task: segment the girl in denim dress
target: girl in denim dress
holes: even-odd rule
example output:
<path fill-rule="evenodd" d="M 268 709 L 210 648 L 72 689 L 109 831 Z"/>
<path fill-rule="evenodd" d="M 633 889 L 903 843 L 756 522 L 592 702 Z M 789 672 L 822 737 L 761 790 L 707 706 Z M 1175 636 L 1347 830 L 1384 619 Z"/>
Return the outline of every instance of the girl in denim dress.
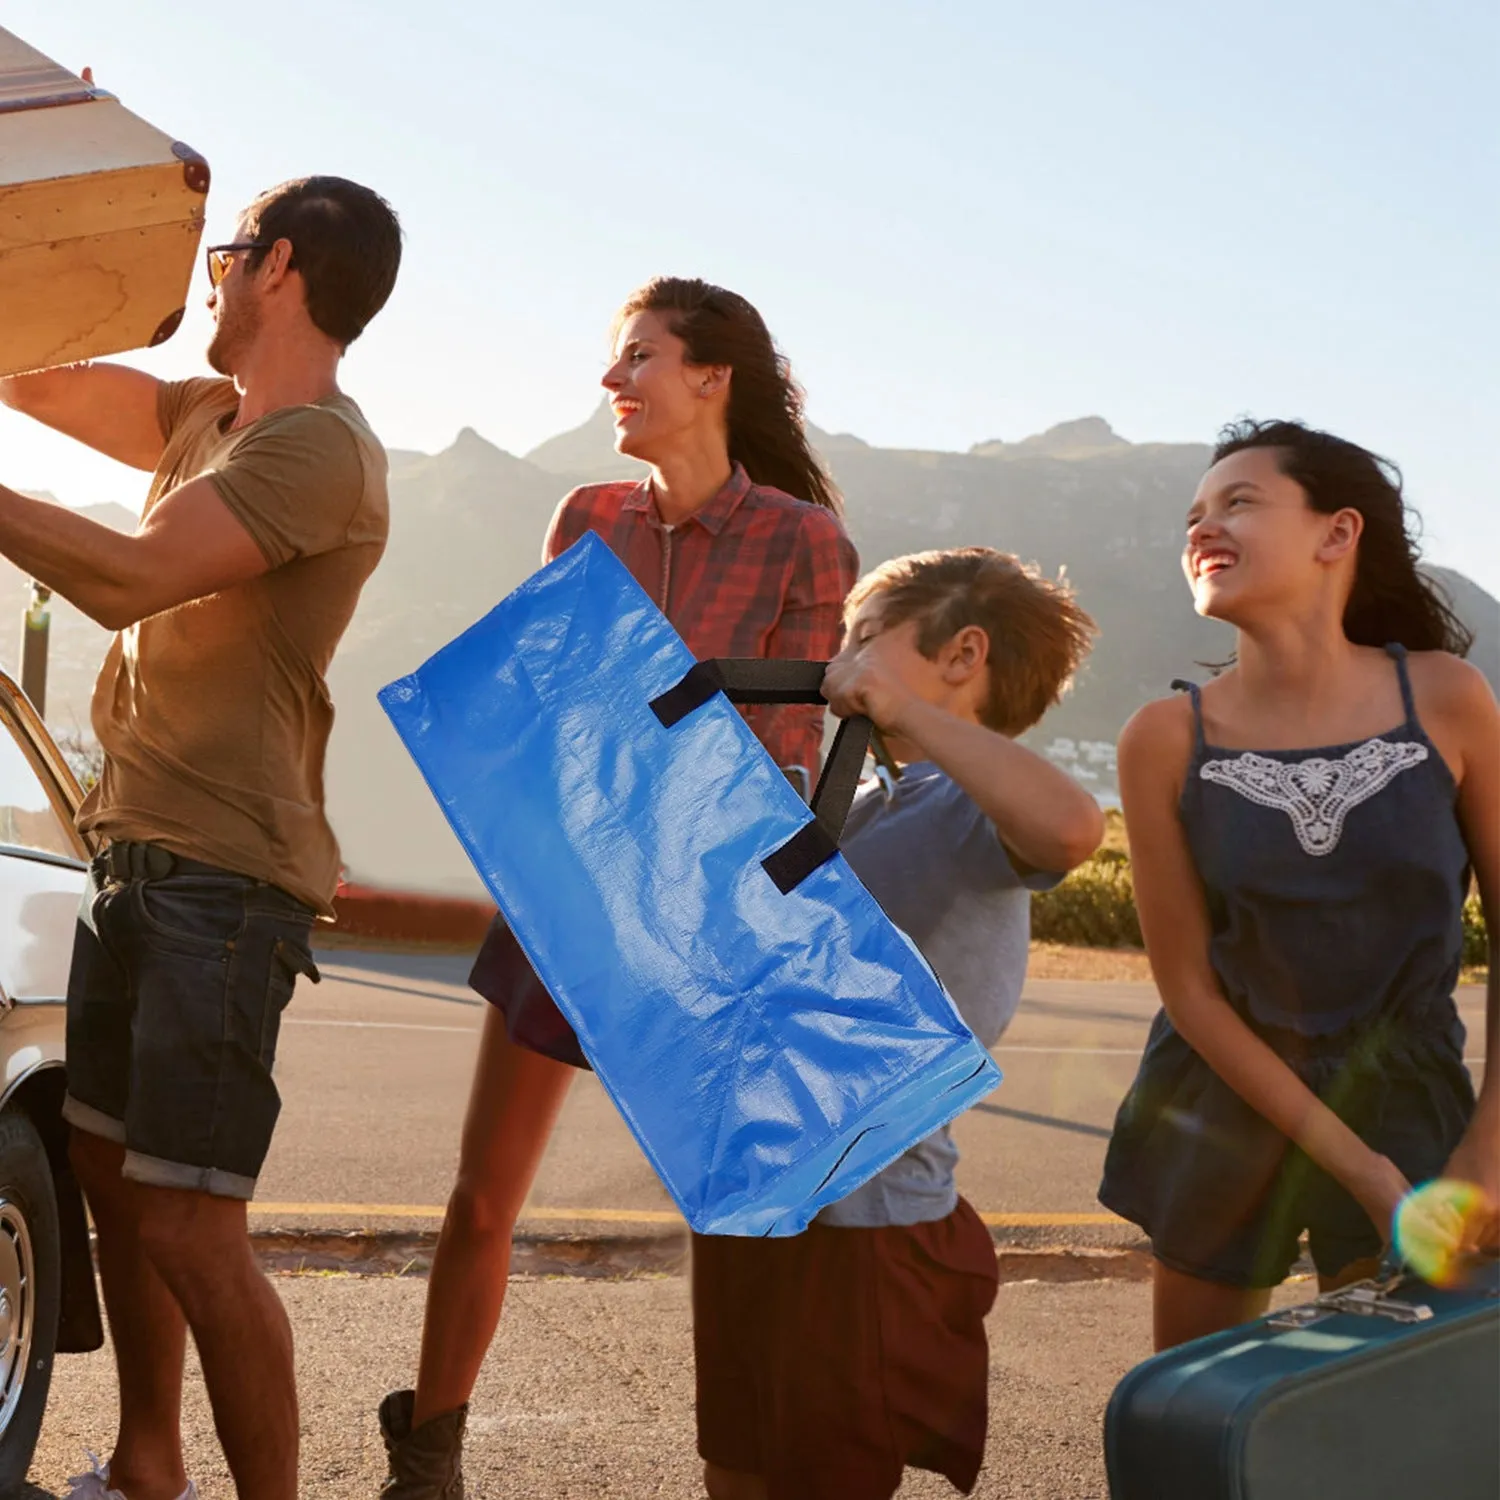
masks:
<path fill-rule="evenodd" d="M 1493 1057 L 1500 1020 L 1494 936 L 1500 911 L 1500 713 L 1484 676 L 1462 660 L 1472 638 L 1420 570 L 1396 471 L 1364 448 L 1291 422 L 1273 422 L 1226 429 L 1188 514 L 1184 566 L 1198 612 L 1238 628 L 1236 663 L 1201 689 L 1146 705 L 1125 728 L 1119 747 L 1120 778 L 1141 922 L 1163 1004 L 1110 1142 L 1100 1200 L 1150 1234 L 1155 1256 L 1155 1343 L 1161 1349 L 1258 1317 L 1295 1260 L 1304 1230 L 1324 1286 L 1368 1275 L 1413 1184 L 1441 1176 L 1477 1185 L 1477 1207 L 1429 1226 L 1457 1245 L 1494 1236 L 1500 1189 L 1500 1068 L 1490 1068 L 1476 1105 L 1454 995 L 1462 953 L 1461 907 L 1476 877 L 1491 937 L 1486 1043 Z"/>

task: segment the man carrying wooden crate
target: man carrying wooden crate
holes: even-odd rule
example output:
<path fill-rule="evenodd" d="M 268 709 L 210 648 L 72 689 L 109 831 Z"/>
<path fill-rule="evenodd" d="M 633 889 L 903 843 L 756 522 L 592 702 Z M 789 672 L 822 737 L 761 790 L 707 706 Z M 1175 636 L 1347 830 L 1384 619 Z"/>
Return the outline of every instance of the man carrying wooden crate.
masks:
<path fill-rule="evenodd" d="M 79 922 L 67 1008 L 71 1155 L 98 1230 L 101 1275 L 119 1372 L 121 1422 L 111 1461 L 75 1482 L 74 1494 L 102 1500 L 185 1500 L 196 1493 L 185 1475 L 178 1427 L 186 1333 L 193 1330 L 225 1455 L 241 1500 L 295 1500 L 298 1424 L 290 1324 L 251 1254 L 245 1215 L 280 1107 L 271 1071 L 281 1015 L 298 973 L 318 979 L 307 942 L 314 916 L 331 911 L 339 854 L 324 811 L 323 766 L 332 713 L 324 676 L 365 582 L 384 550 L 388 526 L 385 453 L 357 406 L 337 388 L 340 357 L 391 294 L 400 260 L 401 232 L 392 209 L 371 190 L 337 177 L 308 177 L 266 192 L 241 215 L 232 241 L 207 251 L 215 331 L 207 358 L 223 378 L 166 382 L 108 363 L 66 367 L 0 381 L 0 401 L 153 476 L 139 530 L 127 537 L 65 508 L 0 488 L 0 554 L 117 634 L 101 672 L 92 709 L 105 767 L 79 818 L 102 845 Z"/>

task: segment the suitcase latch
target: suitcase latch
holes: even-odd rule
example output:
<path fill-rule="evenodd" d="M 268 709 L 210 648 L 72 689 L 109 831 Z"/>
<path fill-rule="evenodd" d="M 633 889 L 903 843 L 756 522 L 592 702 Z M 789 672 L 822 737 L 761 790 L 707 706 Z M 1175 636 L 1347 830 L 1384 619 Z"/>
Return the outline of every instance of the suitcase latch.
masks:
<path fill-rule="evenodd" d="M 1297 1330 L 1313 1326 L 1341 1313 L 1383 1318 L 1403 1324 L 1413 1324 L 1430 1320 L 1433 1316 L 1431 1306 L 1393 1297 L 1387 1289 L 1389 1283 L 1367 1279 L 1321 1295 L 1313 1302 L 1289 1308 L 1267 1319 L 1267 1327 L 1279 1330 Z"/>
<path fill-rule="evenodd" d="M 1380 1282 L 1367 1280 L 1319 1296 L 1315 1305 L 1334 1311 L 1366 1316 L 1383 1317 L 1399 1323 L 1410 1324 L 1429 1320 L 1434 1316 L 1431 1307 L 1425 1304 L 1407 1301 L 1389 1295 Z"/>

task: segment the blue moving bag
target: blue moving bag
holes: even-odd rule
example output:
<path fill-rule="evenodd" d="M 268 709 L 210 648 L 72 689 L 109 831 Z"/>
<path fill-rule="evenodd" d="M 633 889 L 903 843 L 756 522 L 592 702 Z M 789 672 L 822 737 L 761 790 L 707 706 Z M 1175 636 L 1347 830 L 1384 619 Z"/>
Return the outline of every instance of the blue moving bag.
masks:
<path fill-rule="evenodd" d="M 913 944 L 896 929 L 823 835 L 803 802 L 723 693 L 693 692 L 704 676 L 682 639 L 608 548 L 590 533 L 413 673 L 381 691 L 382 703 L 530 961 L 576 1032 L 597 1073 L 690 1225 L 702 1234 L 789 1235 L 995 1087 L 1001 1076 Z M 681 717 L 657 711 L 675 697 Z"/>

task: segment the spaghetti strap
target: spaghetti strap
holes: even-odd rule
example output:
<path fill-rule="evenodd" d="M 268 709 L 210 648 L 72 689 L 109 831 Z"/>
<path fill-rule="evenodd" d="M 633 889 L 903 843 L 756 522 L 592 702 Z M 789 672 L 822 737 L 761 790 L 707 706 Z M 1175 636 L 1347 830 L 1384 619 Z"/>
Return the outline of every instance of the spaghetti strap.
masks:
<path fill-rule="evenodd" d="M 1419 728 L 1420 726 L 1409 676 L 1408 654 L 1404 644 L 1392 642 L 1386 645 L 1385 650 L 1395 663 L 1408 725 Z"/>
<path fill-rule="evenodd" d="M 1182 679 L 1174 679 L 1171 684 L 1173 690 L 1179 692 L 1185 691 L 1190 695 L 1195 729 L 1195 749 L 1200 754 L 1206 750 L 1206 740 L 1203 721 L 1200 688 L 1198 684 Z"/>

